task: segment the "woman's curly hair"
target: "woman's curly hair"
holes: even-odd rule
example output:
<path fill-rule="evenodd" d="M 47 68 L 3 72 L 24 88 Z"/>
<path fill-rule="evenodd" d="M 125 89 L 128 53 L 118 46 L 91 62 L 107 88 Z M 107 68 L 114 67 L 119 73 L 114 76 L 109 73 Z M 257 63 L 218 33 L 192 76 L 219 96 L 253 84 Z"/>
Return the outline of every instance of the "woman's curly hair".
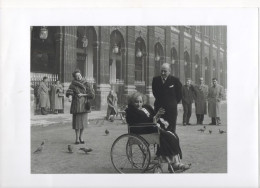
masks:
<path fill-rule="evenodd" d="M 143 101 L 143 104 L 146 104 L 147 102 L 147 97 L 143 94 L 137 91 L 138 92 L 135 92 L 131 94 L 128 96 L 128 100 L 126 101 L 128 101 L 128 105 L 134 105 L 135 102 L 138 97 L 141 96 Z"/>

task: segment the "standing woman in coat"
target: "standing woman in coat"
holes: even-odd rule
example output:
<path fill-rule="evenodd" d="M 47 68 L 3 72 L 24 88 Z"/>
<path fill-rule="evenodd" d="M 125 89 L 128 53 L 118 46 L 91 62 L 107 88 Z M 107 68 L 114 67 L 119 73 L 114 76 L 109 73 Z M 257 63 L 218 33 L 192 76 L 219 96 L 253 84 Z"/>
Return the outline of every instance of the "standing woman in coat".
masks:
<path fill-rule="evenodd" d="M 107 120 L 110 120 L 112 122 L 114 121 L 114 117 L 117 113 L 117 102 L 118 100 L 117 95 L 113 90 L 112 88 L 111 91 L 110 91 L 108 96 L 107 97 L 108 108 L 107 109 Z"/>
<path fill-rule="evenodd" d="M 209 88 L 208 99 L 208 109 L 209 117 L 211 117 L 212 121 L 209 125 L 219 125 L 221 124 L 220 117 L 220 107 L 221 103 L 220 103 L 223 98 L 224 93 L 223 88 L 221 85 L 217 84 L 217 79 L 215 78 L 212 79 L 213 85 L 213 86 Z"/>
<path fill-rule="evenodd" d="M 77 70 L 72 73 L 74 79 L 71 83 L 68 90 L 67 89 L 66 95 L 71 103 L 70 113 L 72 114 L 72 128 L 75 130 L 76 138 L 75 144 L 79 144 L 79 143 L 83 144 L 85 143 L 82 137 L 83 132 L 88 123 L 88 113 L 91 111 L 90 106 L 89 100 L 94 98 L 95 96 L 94 91 L 91 85 L 84 79 L 83 79 L 79 70 Z"/>
<path fill-rule="evenodd" d="M 39 105 L 41 109 L 41 113 L 42 115 L 46 115 L 48 114 L 47 109 L 48 108 L 50 107 L 50 103 L 49 94 L 50 89 L 47 84 L 48 80 L 48 78 L 47 77 L 43 77 L 43 80 L 40 84 L 38 90 L 39 101 Z"/>
<path fill-rule="evenodd" d="M 51 91 L 51 109 L 53 109 L 54 113 L 57 114 L 58 114 L 58 110 L 62 110 L 63 109 L 62 100 L 64 96 L 63 92 L 63 88 L 62 85 L 61 85 L 59 80 L 57 80 L 53 86 L 52 84 Z"/>

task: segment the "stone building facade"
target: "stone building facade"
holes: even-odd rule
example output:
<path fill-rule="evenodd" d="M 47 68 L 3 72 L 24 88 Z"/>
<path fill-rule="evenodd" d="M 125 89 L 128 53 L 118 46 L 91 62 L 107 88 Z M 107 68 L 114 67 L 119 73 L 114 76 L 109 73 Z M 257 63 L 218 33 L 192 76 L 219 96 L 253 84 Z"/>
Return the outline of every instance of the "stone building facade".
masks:
<path fill-rule="evenodd" d="M 35 26 L 31 28 L 31 73 L 34 77 L 45 75 L 57 75 L 57 77 L 64 85 L 65 89 L 67 88 L 72 79 L 72 72 L 77 68 L 81 70 L 83 76 L 92 83 L 96 93 L 96 97 L 92 104 L 96 110 L 103 110 L 107 108 L 106 98 L 112 86 L 117 93 L 119 100 L 119 104 L 124 104 L 126 99 L 127 95 L 137 90 L 147 95 L 150 103 L 153 104 L 153 98 L 151 85 L 153 77 L 160 74 L 160 65 L 165 62 L 172 64 L 172 74 L 180 78 L 181 82 L 185 83 L 185 78 L 190 77 L 196 85 L 200 77 L 204 77 L 206 85 L 210 85 L 213 77 L 218 78 L 220 84 L 227 88 L 227 26 L 61 26 L 37 27 Z"/>

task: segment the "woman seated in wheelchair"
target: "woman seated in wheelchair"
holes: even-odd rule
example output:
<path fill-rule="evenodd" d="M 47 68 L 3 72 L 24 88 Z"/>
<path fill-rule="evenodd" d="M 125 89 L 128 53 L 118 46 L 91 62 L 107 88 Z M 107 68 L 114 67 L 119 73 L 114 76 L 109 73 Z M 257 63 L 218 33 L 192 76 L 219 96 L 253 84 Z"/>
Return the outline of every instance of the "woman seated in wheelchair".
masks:
<path fill-rule="evenodd" d="M 145 96 L 142 93 L 136 92 L 129 96 L 128 101 L 128 106 L 126 110 L 126 120 L 130 127 L 135 124 L 142 123 L 156 123 L 157 127 L 144 127 L 140 128 L 132 127 L 130 132 L 137 134 L 146 134 L 158 132 L 159 127 L 160 133 L 160 147 L 157 147 L 157 151 L 156 153 L 157 157 L 160 156 L 167 160 L 171 164 L 174 171 L 181 170 L 186 170 L 190 168 L 190 164 L 184 164 L 181 162 L 182 156 L 182 152 L 179 143 L 179 139 L 176 133 L 173 133 L 166 130 L 168 122 L 164 120 L 161 116 L 166 112 L 162 107 L 155 115 L 153 108 L 149 105 L 145 104 L 146 100 Z M 169 167 L 169 171 L 171 172 L 171 168 Z"/>

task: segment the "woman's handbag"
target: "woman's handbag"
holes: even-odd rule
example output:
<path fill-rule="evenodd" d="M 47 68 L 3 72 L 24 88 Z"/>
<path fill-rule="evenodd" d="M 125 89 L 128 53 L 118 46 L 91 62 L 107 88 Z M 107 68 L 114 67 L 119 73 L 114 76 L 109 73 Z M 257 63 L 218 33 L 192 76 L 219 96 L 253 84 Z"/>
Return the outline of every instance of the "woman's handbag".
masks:
<path fill-rule="evenodd" d="M 85 108 L 87 111 L 91 110 L 91 104 L 88 99 L 87 101 L 86 99 L 85 104 Z"/>

